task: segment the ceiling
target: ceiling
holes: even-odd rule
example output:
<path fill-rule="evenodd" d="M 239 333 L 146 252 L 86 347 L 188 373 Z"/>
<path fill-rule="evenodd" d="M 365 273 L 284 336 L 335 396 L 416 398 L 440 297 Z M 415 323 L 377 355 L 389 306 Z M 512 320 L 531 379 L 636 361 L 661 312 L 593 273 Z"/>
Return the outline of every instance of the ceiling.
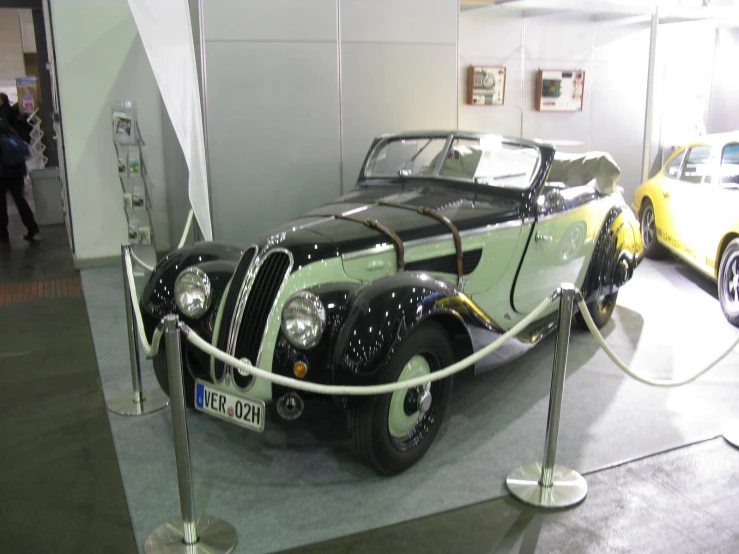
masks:
<path fill-rule="evenodd" d="M 551 15 L 565 13 L 575 13 L 592 17 L 597 20 L 617 17 L 642 16 L 650 16 L 659 8 L 660 22 L 684 21 L 709 19 L 720 21 L 722 25 L 739 26 L 739 0 L 460 0 L 460 9 L 463 11 L 482 8 L 499 11 L 503 14 L 515 14 L 531 16 Z"/>

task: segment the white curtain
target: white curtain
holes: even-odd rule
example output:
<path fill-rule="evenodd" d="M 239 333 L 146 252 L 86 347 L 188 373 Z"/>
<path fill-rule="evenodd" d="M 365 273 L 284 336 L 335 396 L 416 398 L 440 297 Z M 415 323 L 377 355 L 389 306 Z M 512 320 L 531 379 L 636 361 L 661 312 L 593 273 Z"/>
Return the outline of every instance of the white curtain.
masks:
<path fill-rule="evenodd" d="M 185 157 L 189 170 L 189 200 L 205 240 L 212 240 L 212 230 L 210 217 L 203 129 L 200 98 L 188 0 L 128 0 L 130 7 L 164 102 Z"/>

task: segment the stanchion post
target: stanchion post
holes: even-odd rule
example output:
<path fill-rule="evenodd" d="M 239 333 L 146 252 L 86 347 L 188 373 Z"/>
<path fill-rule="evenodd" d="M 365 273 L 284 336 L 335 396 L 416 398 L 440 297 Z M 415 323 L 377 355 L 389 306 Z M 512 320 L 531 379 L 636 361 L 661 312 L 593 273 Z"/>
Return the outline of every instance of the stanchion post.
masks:
<path fill-rule="evenodd" d="M 139 340 L 137 326 L 134 324 L 131 301 L 131 291 L 127 271 L 127 253 L 130 247 L 122 244 L 121 249 L 123 264 L 124 301 L 125 307 L 130 362 L 134 400 L 140 407 L 143 403 L 141 380 L 141 373 L 138 344 Z"/>
<path fill-rule="evenodd" d="M 108 410 L 121 415 L 142 415 L 162 409 L 169 404 L 169 400 L 164 392 L 159 389 L 143 392 L 142 385 L 139 352 L 138 348 L 139 342 L 138 330 L 134 320 L 130 286 L 127 271 L 130 245 L 121 245 L 123 275 L 124 298 L 126 317 L 126 327 L 128 338 L 129 353 L 132 382 L 133 394 L 126 393 L 112 398 L 108 401 Z"/>
<path fill-rule="evenodd" d="M 506 479 L 506 484 L 511 494 L 528 504 L 546 508 L 561 508 L 576 504 L 583 500 L 587 493 L 587 484 L 582 476 L 574 470 L 555 464 L 562 401 L 570 335 L 572 313 L 577 290 L 572 284 L 562 284 L 559 290 L 560 300 L 557 336 L 555 348 L 543 463 L 532 463 L 513 470 Z"/>
<path fill-rule="evenodd" d="M 175 554 L 179 553 L 196 554 L 226 554 L 232 551 L 237 541 L 235 529 L 229 524 L 222 520 L 208 516 L 196 517 L 194 488 L 193 486 L 185 403 L 179 323 L 177 316 L 169 315 L 164 317 L 164 336 L 172 405 L 172 421 L 181 512 L 181 516 L 159 526 L 147 537 L 144 547 L 147 554 Z"/>

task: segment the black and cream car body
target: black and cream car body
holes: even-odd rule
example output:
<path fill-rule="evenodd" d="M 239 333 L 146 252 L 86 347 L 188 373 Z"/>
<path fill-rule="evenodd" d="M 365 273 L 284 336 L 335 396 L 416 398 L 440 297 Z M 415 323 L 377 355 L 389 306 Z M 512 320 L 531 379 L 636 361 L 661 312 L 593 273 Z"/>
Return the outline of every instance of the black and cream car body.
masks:
<path fill-rule="evenodd" d="M 164 315 L 175 312 L 187 325 L 217 347 L 264 370 L 315 383 L 364 386 L 427 375 L 473 353 L 516 324 L 564 281 L 580 287 L 599 326 L 609 320 L 620 287 L 630 278 L 643 253 L 638 223 L 616 185 L 620 171 L 608 154 L 559 155 L 552 146 L 527 140 L 448 130 L 380 136 L 372 144 L 353 191 L 274 230 L 248 245 L 231 246 L 210 242 L 179 249 L 160 261 L 142 293 L 141 306 L 149 338 Z M 381 474 L 404 471 L 426 452 L 440 427 L 451 393 L 451 378 L 425 386 L 374 397 L 334 397 L 338 417 L 346 417 L 355 454 Z M 186 397 L 191 406 L 257 431 L 264 428 L 267 404 L 274 403 L 278 414 L 287 420 L 300 417 L 307 396 L 230 367 L 204 354 L 183 339 Z M 532 345 L 555 325 L 556 304 L 517 338 Z M 168 392 L 165 352 L 162 348 L 153 363 L 161 386 Z"/>

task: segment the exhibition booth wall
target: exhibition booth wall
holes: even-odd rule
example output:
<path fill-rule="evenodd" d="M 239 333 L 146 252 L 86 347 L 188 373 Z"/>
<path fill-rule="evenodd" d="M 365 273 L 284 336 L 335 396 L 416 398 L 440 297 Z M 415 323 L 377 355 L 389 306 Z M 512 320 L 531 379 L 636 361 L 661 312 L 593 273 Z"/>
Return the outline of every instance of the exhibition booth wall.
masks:
<path fill-rule="evenodd" d="M 621 17 L 566 13 L 535 14 L 505 11 L 492 7 L 460 11 L 456 0 L 363 2 L 356 0 L 215 1 L 206 3 L 190 0 L 196 58 L 199 63 L 203 36 L 205 111 L 213 229 L 216 240 L 243 244 L 270 228 L 351 189 L 370 140 L 377 134 L 411 129 L 460 128 L 559 141 L 561 151 L 605 150 L 620 164 L 627 201 L 640 183 L 649 55 L 650 17 Z M 77 264 L 87 265 L 118 259 L 119 245 L 126 240 L 126 220 L 123 213 L 110 129 L 110 108 L 112 100 L 136 99 L 150 178 L 157 251 L 170 251 L 170 236 L 179 235 L 188 212 L 187 169 L 126 0 L 112 0 L 99 7 L 82 0 L 72 0 L 52 7 Z M 739 86 L 733 70 L 738 38 L 736 29 L 715 29 L 715 23 L 667 23 L 660 24 L 655 77 L 653 140 L 650 167 L 657 167 L 666 153 L 660 147 L 681 108 L 674 101 L 678 89 L 698 106 L 708 133 L 739 128 L 731 103 Z M 585 76 L 583 111 L 568 113 L 541 113 L 534 109 L 536 70 L 540 68 L 583 69 Z M 505 105 L 480 107 L 466 104 L 466 72 L 470 64 L 502 65 L 507 68 Z M 685 78 L 686 61 L 693 72 Z"/>
<path fill-rule="evenodd" d="M 456 47 L 458 7 L 456 0 L 417 0 L 364 2 L 360 0 L 318 0 L 311 2 L 295 0 L 241 2 L 222 0 L 203 4 L 203 34 L 205 46 L 208 148 L 215 238 L 240 243 L 251 240 L 279 221 L 288 220 L 350 189 L 356 181 L 362 160 L 374 135 L 411 129 L 456 128 Z"/>
<path fill-rule="evenodd" d="M 146 145 L 147 170 L 151 179 L 152 222 L 157 232 L 157 248 L 166 251 L 170 250 L 163 156 L 162 109 L 159 91 L 130 10 L 127 0 L 110 0 L 94 3 L 84 0 L 67 0 L 63 2 L 51 2 L 51 14 L 53 29 L 71 211 L 75 245 L 75 257 L 77 265 L 115 263 L 120 259 L 120 244 L 127 241 L 127 228 L 111 128 L 111 107 L 114 100 L 136 100 L 139 126 Z"/>
<path fill-rule="evenodd" d="M 636 23 L 622 20 L 594 21 L 592 16 L 567 14 L 530 16 L 510 15 L 491 9 L 462 11 L 460 18 L 459 51 L 459 85 L 462 92 L 466 87 L 467 69 L 470 65 L 505 66 L 507 74 L 504 106 L 476 106 L 467 104 L 465 94 L 459 96 L 459 128 L 492 131 L 508 135 L 537 138 L 558 143 L 558 150 L 570 152 L 605 151 L 611 153 L 623 172 L 619 183 L 625 190 L 625 198 L 632 199 L 634 190 L 641 181 L 641 160 L 648 72 L 650 29 L 649 23 L 643 20 Z M 534 104 L 538 69 L 579 69 L 585 72 L 584 98 L 582 111 L 567 113 L 547 113 L 537 111 Z"/>

